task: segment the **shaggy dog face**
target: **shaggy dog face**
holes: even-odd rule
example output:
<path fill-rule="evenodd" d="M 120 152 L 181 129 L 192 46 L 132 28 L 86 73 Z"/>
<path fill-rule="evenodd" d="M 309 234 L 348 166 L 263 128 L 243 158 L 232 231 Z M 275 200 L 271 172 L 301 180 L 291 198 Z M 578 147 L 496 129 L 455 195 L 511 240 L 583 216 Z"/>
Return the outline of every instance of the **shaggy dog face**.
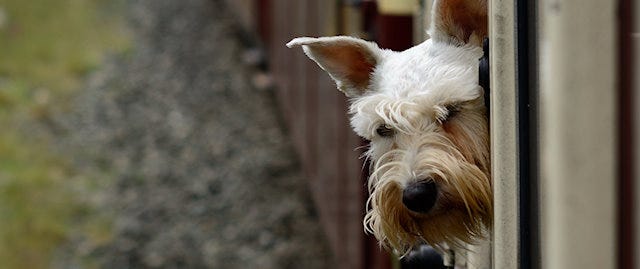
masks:
<path fill-rule="evenodd" d="M 414 246 L 425 242 L 437 247 L 460 246 L 464 243 L 472 243 L 483 236 L 483 231 L 492 225 L 492 196 L 490 175 L 489 137 L 482 89 L 478 84 L 478 59 L 482 56 L 481 39 L 486 36 L 486 0 L 439 0 L 434 3 L 434 11 L 429 40 L 403 52 L 397 52 L 381 49 L 374 43 L 346 36 L 314 38 L 295 38 L 287 46 L 302 46 L 306 54 L 335 80 L 339 89 L 351 98 L 351 125 L 356 133 L 371 142 L 365 157 L 372 161 L 372 171 L 368 185 L 370 194 L 364 221 L 366 230 L 374 234 L 381 243 L 405 254 Z"/>

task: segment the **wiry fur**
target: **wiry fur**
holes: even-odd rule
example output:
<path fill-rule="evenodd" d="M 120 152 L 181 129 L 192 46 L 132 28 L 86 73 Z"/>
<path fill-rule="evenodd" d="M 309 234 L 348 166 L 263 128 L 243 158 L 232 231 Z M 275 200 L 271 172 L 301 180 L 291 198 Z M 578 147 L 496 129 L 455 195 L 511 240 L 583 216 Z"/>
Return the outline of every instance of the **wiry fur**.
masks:
<path fill-rule="evenodd" d="M 401 252 L 407 251 L 413 246 L 425 241 L 433 245 L 458 245 L 462 242 L 472 243 L 474 237 L 480 236 L 484 227 L 490 227 L 492 218 L 491 189 L 489 178 L 489 163 L 488 132 L 481 88 L 477 86 L 476 63 L 482 52 L 475 47 L 455 47 L 445 46 L 428 42 L 393 56 L 389 55 L 380 62 L 373 75 L 374 79 L 367 94 L 353 100 L 350 110 L 352 127 L 361 136 L 372 141 L 370 147 L 365 154 L 374 163 L 369 183 L 370 196 L 365 223 L 367 231 L 372 233 L 382 242 Z M 406 209 L 402 203 L 402 189 L 406 184 L 431 177 L 441 190 L 436 205 L 428 214 L 416 214 Z M 397 131 L 393 139 L 376 136 L 376 130 L 383 123 Z M 459 112 L 454 116 L 442 122 L 447 113 L 447 105 L 455 105 Z"/>
<path fill-rule="evenodd" d="M 456 0 L 438 0 L 433 9 L 441 13 L 435 18 L 446 18 L 446 21 L 435 21 L 431 30 L 436 37 L 403 52 L 397 52 L 380 49 L 373 43 L 349 37 L 298 38 L 290 42 L 287 46 L 303 46 L 305 53 L 332 76 L 342 91 L 352 98 L 350 109 L 352 127 L 357 134 L 371 142 L 364 156 L 372 161 L 372 170 L 368 185 L 370 196 L 364 221 L 366 231 L 374 234 L 379 241 L 402 254 L 418 244 L 426 242 L 437 247 L 451 246 L 456 247 L 482 238 L 484 230 L 492 225 L 492 193 L 491 189 L 488 129 L 482 89 L 478 84 L 478 60 L 482 55 L 482 49 L 476 45 L 477 33 L 486 33 L 486 29 L 464 29 L 455 24 L 455 18 L 462 17 L 453 10 L 447 10 L 447 5 L 458 7 L 470 2 L 469 9 L 486 8 L 486 1 Z M 438 192 L 435 204 L 427 213 L 418 213 L 408 210 L 402 202 L 403 188 L 418 181 L 432 181 L 436 184 Z M 395 135 L 387 137 L 378 135 L 376 130 L 381 126 L 392 129 Z M 360 79 L 364 74 L 367 78 L 364 83 Z M 347 52 L 335 53 L 336 49 Z M 455 33 L 463 33 L 459 38 Z"/>

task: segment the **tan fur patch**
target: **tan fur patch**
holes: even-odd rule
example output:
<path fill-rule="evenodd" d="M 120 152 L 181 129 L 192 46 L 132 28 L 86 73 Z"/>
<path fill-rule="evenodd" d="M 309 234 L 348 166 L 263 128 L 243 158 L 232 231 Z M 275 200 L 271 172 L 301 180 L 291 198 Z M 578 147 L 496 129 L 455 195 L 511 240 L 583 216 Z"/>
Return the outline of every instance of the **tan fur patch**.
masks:
<path fill-rule="evenodd" d="M 481 45 L 482 39 L 487 36 L 488 28 L 487 5 L 486 0 L 440 0 L 439 4 L 436 8 L 436 28 L 452 37 L 458 42 L 469 43 L 476 45 Z"/>
<path fill-rule="evenodd" d="M 334 74 L 339 74 L 342 80 L 352 83 L 351 87 L 362 89 L 364 89 L 368 86 L 372 72 L 375 67 L 376 61 L 370 56 L 364 53 L 365 49 L 355 45 L 336 45 L 332 46 L 319 46 L 315 47 L 317 54 L 326 60 L 327 69 L 333 70 Z"/>
<path fill-rule="evenodd" d="M 461 248 L 463 243 L 472 243 L 483 236 L 484 228 L 491 227 L 493 215 L 492 192 L 489 171 L 487 124 L 484 118 L 484 111 L 476 106 L 469 111 L 463 111 L 454 119 L 443 126 L 444 134 L 432 133 L 423 137 L 417 149 L 416 163 L 407 164 L 403 156 L 407 156 L 407 150 L 393 149 L 381 156 L 375 163 L 374 170 L 371 175 L 369 189 L 371 196 L 368 202 L 368 210 L 365 220 L 367 230 L 375 235 L 382 244 L 398 251 L 402 254 L 407 252 L 415 245 L 426 242 L 437 248 L 442 248 L 446 245 Z M 427 213 L 410 212 L 402 203 L 402 188 L 399 182 L 406 174 L 408 166 L 427 175 L 438 185 L 440 195 L 434 208 Z M 480 104 L 474 103 L 467 106 Z"/>

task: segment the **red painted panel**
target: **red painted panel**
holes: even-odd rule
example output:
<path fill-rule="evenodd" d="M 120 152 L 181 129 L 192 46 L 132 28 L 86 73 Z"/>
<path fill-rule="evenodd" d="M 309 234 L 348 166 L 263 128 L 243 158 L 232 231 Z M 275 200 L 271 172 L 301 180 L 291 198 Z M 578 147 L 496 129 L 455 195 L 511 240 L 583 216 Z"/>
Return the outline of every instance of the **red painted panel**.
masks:
<path fill-rule="evenodd" d="M 256 28 L 269 54 L 270 69 L 276 82 L 278 99 L 288 128 L 296 149 L 301 157 L 304 174 L 308 179 L 321 220 L 334 254 L 338 268 L 351 269 L 391 269 L 391 263 L 389 255 L 379 247 L 374 238 L 364 236 L 362 222 L 366 192 L 365 185 L 361 174 L 368 172 L 359 159 L 361 152 L 354 149 L 363 143 L 350 129 L 347 113 L 347 99 L 335 89 L 335 85 L 325 73 L 299 51 L 290 50 L 283 45 L 292 38 L 298 36 L 320 36 L 326 34 L 326 25 L 336 25 L 337 30 L 342 29 L 341 9 L 332 1 L 296 0 L 255 0 L 258 15 Z M 382 46 L 398 50 L 411 45 L 412 26 L 410 17 L 377 16 L 374 2 L 365 0 L 362 4 L 365 30 L 376 30 L 369 35 L 378 37 Z"/>
<path fill-rule="evenodd" d="M 633 60 L 635 51 L 633 51 L 633 0 L 619 0 L 618 43 L 619 41 L 619 79 L 619 105 L 619 144 L 618 148 L 619 152 L 619 183 L 618 190 L 619 194 L 618 219 L 618 247 L 619 251 L 618 264 L 618 268 L 623 269 L 629 269 L 636 268 L 634 264 L 634 255 L 637 242 L 634 242 L 635 235 L 634 212 L 634 161 L 634 137 L 633 133 L 634 127 L 634 106 L 633 102 L 634 98 L 633 83 L 634 65 Z"/>

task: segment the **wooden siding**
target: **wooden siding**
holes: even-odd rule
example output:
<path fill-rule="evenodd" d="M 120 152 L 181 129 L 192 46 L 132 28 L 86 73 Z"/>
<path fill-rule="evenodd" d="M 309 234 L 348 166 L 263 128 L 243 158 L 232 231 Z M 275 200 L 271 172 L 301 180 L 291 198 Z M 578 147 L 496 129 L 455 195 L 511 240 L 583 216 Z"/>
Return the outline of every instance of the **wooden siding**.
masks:
<path fill-rule="evenodd" d="M 258 33 L 269 60 L 269 71 L 275 82 L 278 100 L 293 143 L 300 157 L 303 170 L 313 194 L 313 198 L 333 253 L 338 269 L 389 269 L 393 267 L 390 256 L 379 247 L 375 239 L 364 234 L 362 222 L 365 210 L 366 191 L 365 182 L 368 171 L 359 158 L 363 150 L 355 150 L 365 143 L 351 131 L 347 111 L 347 98 L 336 90 L 335 83 L 315 63 L 307 58 L 300 49 L 289 49 L 284 45 L 294 37 L 309 36 L 353 35 L 372 40 L 375 36 L 382 47 L 404 50 L 412 45 L 412 16 L 387 16 L 379 15 L 374 1 L 263 0 L 228 0 L 235 9 L 244 26 Z"/>

